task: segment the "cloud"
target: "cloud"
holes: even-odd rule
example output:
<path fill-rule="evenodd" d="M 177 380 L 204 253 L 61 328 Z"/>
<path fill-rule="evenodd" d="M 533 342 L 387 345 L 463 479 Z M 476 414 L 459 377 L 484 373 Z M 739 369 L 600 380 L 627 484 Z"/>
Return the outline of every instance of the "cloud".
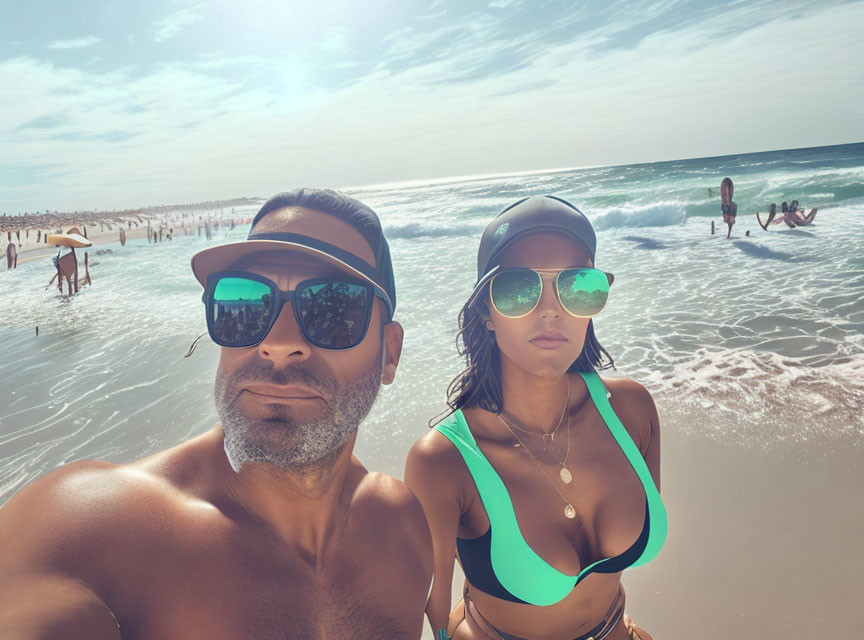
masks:
<path fill-rule="evenodd" d="M 51 49 L 72 49 L 89 47 L 103 41 L 102 39 L 91 35 L 87 35 L 67 40 L 61 40 L 53 41 L 46 46 Z"/>
<path fill-rule="evenodd" d="M 154 24 L 155 31 L 154 42 L 159 43 L 169 39 L 177 35 L 185 28 L 200 21 L 202 17 L 200 12 L 204 5 L 197 4 L 190 7 L 177 10 Z"/>
<path fill-rule="evenodd" d="M 33 184 L 1 195 L 0 209 L 138 206 L 160 201 L 191 202 L 243 194 L 266 195 L 296 184 L 355 185 L 434 177 L 656 160 L 853 141 L 864 126 L 864 92 L 856 60 L 864 57 L 860 25 L 864 24 L 864 3 L 830 7 L 741 2 L 709 15 L 701 12 L 662 22 L 665 0 L 631 13 L 622 2 L 612 23 L 599 14 L 563 16 L 552 27 L 536 15 L 530 25 L 522 14 L 507 23 L 476 13 L 424 26 L 404 21 L 364 49 L 362 39 L 346 34 L 351 56 L 325 55 L 313 45 L 305 58 L 303 41 L 291 49 L 226 47 L 167 64 L 109 69 L 106 65 L 63 67 L 24 56 L 1 61 L 0 142 L 6 163 L 30 167 L 50 158 L 69 170 L 60 176 L 27 174 Z M 819 98 L 789 102 L 790 85 Z M 778 32 L 797 46 L 776 47 Z M 633 29 L 648 19 L 655 25 L 646 31 Z M 333 73 L 338 66 L 351 81 Z"/>
<path fill-rule="evenodd" d="M 14 131 L 23 131 L 29 129 L 48 129 L 60 127 L 66 123 L 66 118 L 47 115 L 23 123 L 16 127 Z"/>
<path fill-rule="evenodd" d="M 343 53 L 348 49 L 347 36 L 347 29 L 332 27 L 325 33 L 320 45 L 321 49 L 325 51 L 337 53 Z"/>
<path fill-rule="evenodd" d="M 89 140 L 101 141 L 114 143 L 119 142 L 125 142 L 136 135 L 130 132 L 115 130 L 103 132 L 91 133 L 74 131 L 61 133 L 50 137 L 52 139 L 64 141 L 71 141 L 75 142 Z"/>

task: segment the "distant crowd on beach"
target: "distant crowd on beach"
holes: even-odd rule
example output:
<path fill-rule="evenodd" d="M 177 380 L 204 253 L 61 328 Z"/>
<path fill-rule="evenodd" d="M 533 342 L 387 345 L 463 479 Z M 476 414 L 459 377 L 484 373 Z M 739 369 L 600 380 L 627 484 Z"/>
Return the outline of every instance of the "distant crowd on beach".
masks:
<path fill-rule="evenodd" d="M 799 206 L 798 200 L 792 200 L 791 203 L 782 202 L 780 216 L 777 216 L 777 203 L 771 203 L 769 207 L 768 219 L 763 223 L 758 210 L 756 214 L 757 222 L 767 232 L 769 226 L 784 223 L 791 228 L 812 224 L 818 210 L 814 207 L 805 215 L 805 209 Z M 727 238 L 731 237 L 731 230 L 736 221 L 737 211 L 737 204 L 732 200 L 734 188 L 731 178 L 725 177 L 721 183 L 720 191 L 721 199 L 721 210 L 723 221 L 728 227 Z M 712 235 L 715 229 L 713 220 L 710 227 Z M 713 190 L 709 187 L 709 197 Z M 745 234 L 749 236 L 749 230 Z"/>
<path fill-rule="evenodd" d="M 252 205 L 257 207 L 258 201 L 246 198 L 232 200 L 182 205 L 151 207 L 144 209 L 116 211 L 68 212 L 50 211 L 12 215 L 0 214 L 0 238 L 5 232 L 6 242 L 3 251 L 6 258 L 5 265 L 7 269 L 15 269 L 20 261 L 24 262 L 49 255 L 52 245 L 48 239 L 50 235 L 69 233 L 70 228 L 95 244 L 120 241 L 124 243 L 127 229 L 130 238 L 147 237 L 149 243 L 170 241 L 177 232 L 187 235 L 197 235 L 211 238 L 213 232 L 222 226 L 231 228 L 245 221 L 235 216 L 236 207 Z M 232 214 L 223 213 L 229 206 Z M 203 211 L 207 215 L 195 215 Z"/>

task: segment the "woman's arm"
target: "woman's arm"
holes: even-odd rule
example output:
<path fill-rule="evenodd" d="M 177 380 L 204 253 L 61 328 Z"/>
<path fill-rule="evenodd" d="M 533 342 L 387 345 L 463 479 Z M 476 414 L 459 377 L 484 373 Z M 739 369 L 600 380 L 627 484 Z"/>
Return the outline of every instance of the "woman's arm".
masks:
<path fill-rule="evenodd" d="M 644 410 L 648 418 L 648 433 L 646 446 L 642 452 L 648 468 L 651 474 L 658 492 L 661 490 L 660 475 L 660 453 L 661 449 L 660 440 L 660 430 L 659 417 L 653 399 L 648 391 L 643 388 L 643 392 L 641 400 L 644 404 Z"/>
<path fill-rule="evenodd" d="M 657 410 L 652 397 L 645 387 L 629 378 L 608 378 L 603 381 L 612 394 L 610 401 L 615 412 L 637 446 L 645 461 L 656 487 L 660 492 L 660 425 Z"/>
<path fill-rule="evenodd" d="M 423 507 L 432 536 L 434 560 L 434 574 L 432 590 L 425 610 L 436 639 L 440 629 L 447 629 L 451 606 L 452 584 L 456 551 L 456 540 L 462 509 L 461 491 L 458 479 L 463 476 L 458 465 L 463 465 L 459 453 L 444 436 L 433 430 L 418 441 L 409 452 L 406 462 L 404 481 L 417 497 Z"/>

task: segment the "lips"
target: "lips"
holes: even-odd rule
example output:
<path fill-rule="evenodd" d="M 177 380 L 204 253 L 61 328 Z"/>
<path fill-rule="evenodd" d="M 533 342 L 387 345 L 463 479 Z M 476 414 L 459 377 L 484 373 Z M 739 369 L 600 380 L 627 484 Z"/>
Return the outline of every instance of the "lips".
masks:
<path fill-rule="evenodd" d="M 282 386 L 259 384 L 246 386 L 245 389 L 254 394 L 264 396 L 286 400 L 293 400 L 316 399 L 321 398 L 320 394 L 306 387 L 296 386 Z"/>
<path fill-rule="evenodd" d="M 556 349 L 560 347 L 569 340 L 560 333 L 553 330 L 547 330 L 539 333 L 529 340 L 534 345 L 543 349 Z"/>

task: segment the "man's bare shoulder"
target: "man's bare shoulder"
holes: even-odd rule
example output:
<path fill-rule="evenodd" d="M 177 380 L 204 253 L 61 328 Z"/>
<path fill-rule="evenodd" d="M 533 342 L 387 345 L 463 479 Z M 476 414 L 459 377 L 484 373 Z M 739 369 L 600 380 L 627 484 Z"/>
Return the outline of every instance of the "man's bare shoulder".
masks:
<path fill-rule="evenodd" d="M 659 430 L 659 419 L 654 401 L 649 391 L 641 384 L 629 378 L 623 377 L 603 377 L 602 381 L 611 394 L 610 403 L 613 409 L 643 454 L 645 453 L 652 431 Z"/>
<path fill-rule="evenodd" d="M 401 523 L 422 530 L 425 526 L 425 517 L 419 502 L 413 492 L 400 479 L 378 472 L 367 472 L 358 486 L 355 495 L 355 505 L 385 518 L 384 522 L 397 520 Z"/>
<path fill-rule="evenodd" d="M 169 509 L 185 491 L 202 456 L 184 444 L 139 461 L 126 464 L 117 464 L 101 461 L 84 461 L 68 464 L 33 481 L 12 497 L 0 510 L 0 540 L 18 540 L 28 548 L 38 547 L 41 556 L 50 557 L 53 550 L 66 559 L 75 556 L 69 552 L 89 549 L 98 550 L 104 543 L 115 549 L 124 539 L 123 532 L 135 533 L 134 539 L 140 539 L 143 525 L 153 521 L 154 514 Z"/>
<path fill-rule="evenodd" d="M 419 572 L 419 578 L 431 577 L 432 567 L 432 540 L 423 508 L 414 493 L 399 479 L 377 472 L 368 472 L 363 478 L 355 494 L 355 507 L 367 523 L 371 523 L 376 542 L 394 553 L 402 549 L 403 565 L 414 564 Z"/>

